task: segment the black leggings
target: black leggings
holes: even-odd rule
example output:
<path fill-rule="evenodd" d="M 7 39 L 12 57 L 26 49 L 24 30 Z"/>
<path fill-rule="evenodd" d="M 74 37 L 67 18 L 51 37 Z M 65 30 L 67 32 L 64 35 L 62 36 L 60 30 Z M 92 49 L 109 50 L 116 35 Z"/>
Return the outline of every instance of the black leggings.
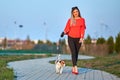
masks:
<path fill-rule="evenodd" d="M 68 42 L 70 49 L 70 50 L 72 54 L 72 60 L 73 66 L 76 66 L 77 65 L 78 55 L 79 50 L 81 46 L 81 43 L 79 43 L 80 38 L 72 38 L 68 36 Z"/>

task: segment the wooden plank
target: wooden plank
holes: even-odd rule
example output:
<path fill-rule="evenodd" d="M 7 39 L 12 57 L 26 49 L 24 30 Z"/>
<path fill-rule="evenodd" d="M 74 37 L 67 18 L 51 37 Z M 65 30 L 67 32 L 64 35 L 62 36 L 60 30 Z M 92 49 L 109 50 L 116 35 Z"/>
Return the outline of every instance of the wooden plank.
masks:
<path fill-rule="evenodd" d="M 40 72 L 39 70 L 35 70 L 23 76 L 20 80 L 30 80 L 31 78 L 34 78 L 34 77 L 36 74 L 39 74 Z M 33 79 L 34 80 L 34 79 Z"/>
<path fill-rule="evenodd" d="M 63 72 L 62 74 L 56 74 L 55 70 L 52 76 L 50 76 L 51 78 L 51 80 L 64 80 L 63 79 L 64 78 L 68 75 L 65 74 L 68 72 L 64 71 L 68 69 L 66 67 L 65 69 L 64 67 Z M 62 78 L 62 79 L 61 79 L 61 78 Z"/>
<path fill-rule="evenodd" d="M 103 75 L 104 80 L 108 79 L 109 80 L 120 80 L 120 78 L 116 76 L 106 72 L 102 71 L 101 71 Z"/>
<path fill-rule="evenodd" d="M 97 80 L 95 79 L 100 80 L 104 80 L 102 72 L 99 70 L 94 70 L 94 80 Z"/>
<path fill-rule="evenodd" d="M 77 77 L 76 75 L 76 79 L 74 80 L 85 80 L 85 73 L 81 74 L 80 73 Z"/>

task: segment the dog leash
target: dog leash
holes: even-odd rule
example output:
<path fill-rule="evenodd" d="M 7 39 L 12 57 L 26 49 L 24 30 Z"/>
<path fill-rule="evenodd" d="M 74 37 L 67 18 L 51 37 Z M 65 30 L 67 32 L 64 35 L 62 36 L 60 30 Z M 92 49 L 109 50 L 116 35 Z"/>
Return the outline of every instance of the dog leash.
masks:
<path fill-rule="evenodd" d="M 59 38 L 57 45 L 57 51 L 58 49 L 57 55 L 58 53 L 57 57 L 57 61 L 60 61 L 61 59 L 61 53 L 59 51 L 61 42 L 61 38 Z"/>

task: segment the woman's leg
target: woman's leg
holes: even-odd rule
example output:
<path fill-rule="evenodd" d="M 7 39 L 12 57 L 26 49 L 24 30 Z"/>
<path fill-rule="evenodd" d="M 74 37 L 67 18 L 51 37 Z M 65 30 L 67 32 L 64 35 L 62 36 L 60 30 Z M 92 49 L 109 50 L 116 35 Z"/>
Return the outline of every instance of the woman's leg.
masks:
<path fill-rule="evenodd" d="M 77 53 L 76 49 L 77 51 L 77 47 L 75 45 L 74 38 L 68 37 L 68 42 L 70 49 L 72 57 L 72 62 L 74 67 L 75 66 L 77 65 L 77 60 L 76 62 L 77 58 L 76 60 L 77 56 L 76 58 L 77 54 L 75 53 Z"/>
<path fill-rule="evenodd" d="M 79 43 L 79 38 L 76 38 L 75 41 L 76 53 L 76 64 L 78 60 L 78 55 L 80 47 L 81 47 L 81 43 Z"/>

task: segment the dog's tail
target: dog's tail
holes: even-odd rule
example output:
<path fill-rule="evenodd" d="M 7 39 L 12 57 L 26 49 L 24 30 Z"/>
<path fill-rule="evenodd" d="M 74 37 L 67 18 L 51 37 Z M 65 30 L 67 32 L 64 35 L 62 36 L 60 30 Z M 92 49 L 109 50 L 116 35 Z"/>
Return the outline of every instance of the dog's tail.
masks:
<path fill-rule="evenodd" d="M 61 55 L 59 54 L 58 53 L 57 60 L 61 60 Z"/>
<path fill-rule="evenodd" d="M 56 63 L 59 61 L 61 61 L 60 55 L 61 56 L 59 53 L 57 56 L 57 58 L 55 62 Z"/>

